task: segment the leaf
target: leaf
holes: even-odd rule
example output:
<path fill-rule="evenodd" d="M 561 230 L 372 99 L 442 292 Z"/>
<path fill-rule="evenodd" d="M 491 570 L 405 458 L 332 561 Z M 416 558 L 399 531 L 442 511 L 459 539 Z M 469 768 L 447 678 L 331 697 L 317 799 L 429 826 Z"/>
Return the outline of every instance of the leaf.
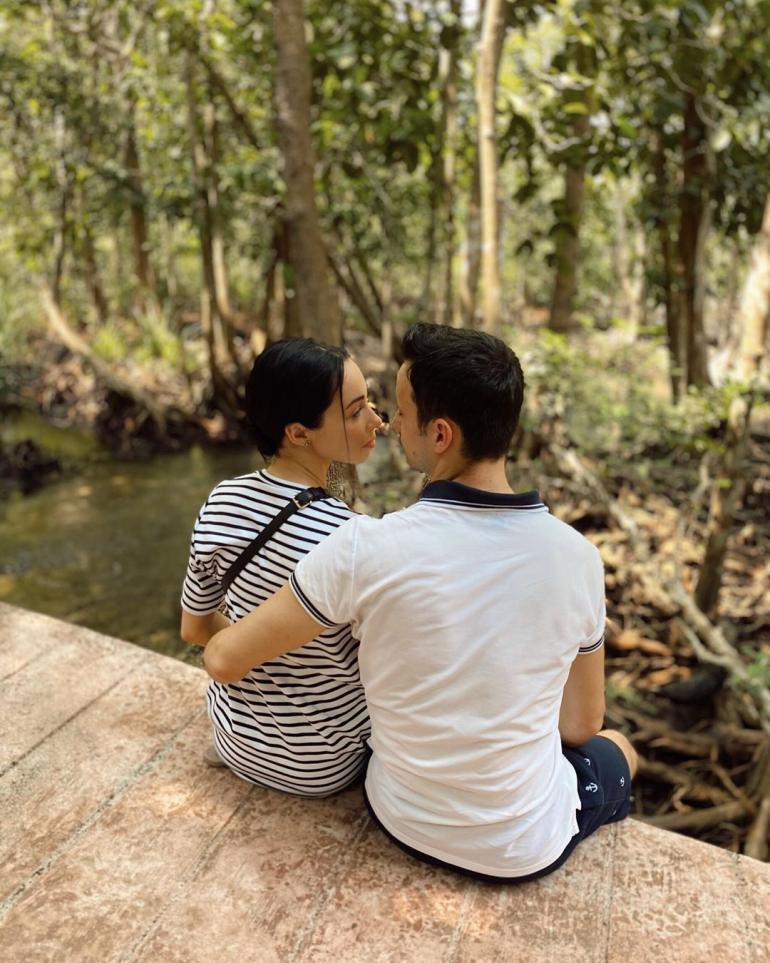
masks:
<path fill-rule="evenodd" d="M 718 129 L 712 138 L 711 145 L 714 152 L 718 153 L 726 149 L 732 141 L 732 134 L 727 128 L 723 127 Z"/>
<path fill-rule="evenodd" d="M 695 0 L 690 0 L 685 5 L 687 10 L 695 14 L 702 24 L 707 25 L 711 21 L 711 16 L 708 10 L 700 3 Z"/>
<path fill-rule="evenodd" d="M 585 115 L 589 114 L 589 108 L 583 101 L 572 101 L 564 104 L 563 107 L 564 112 L 568 114 L 578 114 Z"/>

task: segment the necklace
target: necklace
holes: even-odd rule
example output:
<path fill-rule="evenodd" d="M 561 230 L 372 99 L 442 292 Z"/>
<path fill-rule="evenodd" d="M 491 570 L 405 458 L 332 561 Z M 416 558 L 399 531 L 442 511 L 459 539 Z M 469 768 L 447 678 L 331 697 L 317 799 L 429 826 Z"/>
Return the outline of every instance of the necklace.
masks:
<path fill-rule="evenodd" d="M 300 462 L 292 458 L 287 458 L 283 460 L 289 464 L 275 466 L 275 460 L 272 461 L 270 465 L 271 470 L 275 470 L 274 465 L 280 473 L 282 467 L 285 471 L 288 466 L 291 466 L 289 473 L 290 475 L 298 469 L 303 472 L 312 479 L 314 484 L 324 488 L 325 482 L 320 479 L 315 473 Z M 290 481 L 294 479 L 289 477 L 286 479 Z M 284 472 L 283 477 L 287 477 Z"/>
<path fill-rule="evenodd" d="M 323 481 L 313 472 L 300 463 L 297 463 L 298 467 L 305 471 L 319 486 L 323 488 L 326 482 Z"/>

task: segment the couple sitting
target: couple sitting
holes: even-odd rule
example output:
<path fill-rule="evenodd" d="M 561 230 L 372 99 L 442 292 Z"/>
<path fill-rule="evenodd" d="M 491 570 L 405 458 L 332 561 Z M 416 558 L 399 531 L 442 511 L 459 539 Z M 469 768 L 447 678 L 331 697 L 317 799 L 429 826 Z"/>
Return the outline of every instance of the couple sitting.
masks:
<path fill-rule="evenodd" d="M 374 819 L 395 844 L 417 858 L 487 880 L 519 881 L 545 875 L 561 865 L 578 842 L 602 825 L 626 817 L 636 754 L 624 735 L 601 729 L 604 711 L 603 637 L 605 614 L 602 564 L 598 552 L 583 536 L 551 515 L 535 491 L 513 494 L 504 467 L 523 399 L 523 375 L 516 355 L 498 338 L 477 332 L 421 323 L 407 331 L 396 388 L 398 412 L 393 423 L 410 465 L 431 478 L 415 505 L 378 519 L 355 514 L 325 492 L 284 520 L 224 592 L 222 580 L 245 546 L 308 486 L 322 489 L 331 461 L 364 462 L 382 424 L 368 403 L 363 374 L 344 351 L 301 339 L 274 344 L 257 360 L 247 389 L 247 405 L 259 449 L 271 467 L 216 486 L 195 524 L 183 597 L 182 636 L 206 646 L 203 662 L 213 679 L 208 696 L 217 754 L 234 773 L 257 784 L 307 796 L 326 796 L 352 783 L 366 768 L 365 799 Z M 227 617 L 216 611 L 224 598 Z"/>

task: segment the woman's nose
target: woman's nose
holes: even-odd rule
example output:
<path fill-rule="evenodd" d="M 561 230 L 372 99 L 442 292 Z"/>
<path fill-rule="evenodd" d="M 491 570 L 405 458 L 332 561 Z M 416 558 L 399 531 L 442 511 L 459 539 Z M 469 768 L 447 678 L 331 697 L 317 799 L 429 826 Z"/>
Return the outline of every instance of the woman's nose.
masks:
<path fill-rule="evenodd" d="M 387 417 L 381 414 L 374 405 L 370 404 L 370 410 L 375 432 L 387 427 Z"/>

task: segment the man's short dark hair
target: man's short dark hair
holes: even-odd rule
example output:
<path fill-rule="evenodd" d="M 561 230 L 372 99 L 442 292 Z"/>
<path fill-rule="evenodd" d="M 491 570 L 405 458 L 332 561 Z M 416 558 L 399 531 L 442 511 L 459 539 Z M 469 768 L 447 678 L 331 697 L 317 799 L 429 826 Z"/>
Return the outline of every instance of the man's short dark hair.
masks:
<path fill-rule="evenodd" d="M 518 357 L 502 340 L 486 333 L 442 325 L 419 323 L 409 329 L 403 339 L 403 356 L 409 364 L 408 375 L 416 402 L 418 425 L 422 429 L 434 418 L 445 417 L 455 422 L 463 432 L 463 455 L 473 461 L 497 459 L 506 454 L 519 419 L 523 399 L 524 379 Z"/>

